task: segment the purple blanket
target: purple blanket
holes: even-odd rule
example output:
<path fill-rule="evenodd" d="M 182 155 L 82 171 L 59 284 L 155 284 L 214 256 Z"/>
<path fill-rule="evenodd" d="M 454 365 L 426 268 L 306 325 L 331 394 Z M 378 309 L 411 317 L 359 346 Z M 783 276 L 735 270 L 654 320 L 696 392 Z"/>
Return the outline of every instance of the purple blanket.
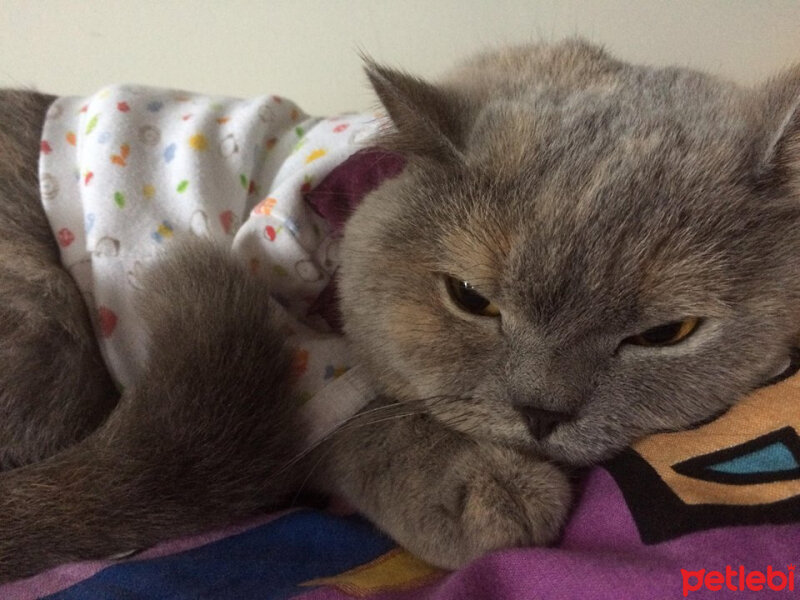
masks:
<path fill-rule="evenodd" d="M 795 375 L 760 390 L 716 420 L 691 431 L 651 436 L 617 459 L 587 473 L 575 510 L 557 547 L 514 549 L 489 554 L 453 574 L 432 568 L 396 546 L 357 515 L 303 510 L 264 516 L 222 531 L 162 544 L 126 561 L 79 563 L 60 567 L 27 580 L 0 586 L 0 599 L 9 600 L 40 598 L 65 599 L 129 598 L 165 599 L 228 598 L 292 598 L 327 600 L 356 597 L 386 600 L 491 598 L 495 600 L 569 598 L 630 599 L 697 598 L 800 598 L 800 456 L 800 375 Z"/>

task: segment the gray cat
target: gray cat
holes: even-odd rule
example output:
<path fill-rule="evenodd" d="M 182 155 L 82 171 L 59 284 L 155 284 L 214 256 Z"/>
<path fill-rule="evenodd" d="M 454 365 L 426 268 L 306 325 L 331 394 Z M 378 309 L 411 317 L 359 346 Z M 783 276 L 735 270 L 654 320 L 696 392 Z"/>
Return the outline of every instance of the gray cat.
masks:
<path fill-rule="evenodd" d="M 525 46 L 482 55 L 461 65 L 436 85 L 370 63 L 366 71 L 394 126 L 377 142 L 407 160 L 404 172 L 369 195 L 346 224 L 338 283 L 346 336 L 380 393 L 380 397 L 308 456 L 301 452 L 302 423 L 291 401 L 288 356 L 267 308 L 267 287 L 225 253 L 200 241 L 184 242 L 145 276 L 140 305 L 152 338 L 143 382 L 118 397 L 103 366 L 79 292 L 59 265 L 58 252 L 40 206 L 36 169 L 41 123 L 51 97 L 5 91 L 0 101 L 0 462 L 0 580 L 20 577 L 67 560 L 105 556 L 197 530 L 288 501 L 301 487 L 340 494 L 408 549 L 434 564 L 453 569 L 492 549 L 552 542 L 566 519 L 571 495 L 567 466 L 599 462 L 646 433 L 684 428 L 718 413 L 783 368 L 800 328 L 800 66 L 752 90 L 683 68 L 654 69 L 626 64 L 581 41 Z"/>

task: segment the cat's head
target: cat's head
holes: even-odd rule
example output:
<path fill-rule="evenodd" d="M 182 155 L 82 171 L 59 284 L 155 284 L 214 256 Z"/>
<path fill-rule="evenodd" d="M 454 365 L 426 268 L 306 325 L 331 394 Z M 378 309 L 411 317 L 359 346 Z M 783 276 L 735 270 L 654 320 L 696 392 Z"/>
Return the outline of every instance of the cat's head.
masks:
<path fill-rule="evenodd" d="M 406 171 L 368 196 L 348 223 L 343 246 L 340 291 L 346 334 L 386 393 L 425 410 L 452 427 L 476 436 L 525 446 L 559 460 L 580 464 L 600 460 L 646 433 L 686 427 L 723 410 L 784 367 L 800 326 L 800 67 L 752 90 L 689 70 L 647 68 L 625 64 L 582 42 L 519 48 L 483 56 L 464 65 L 438 86 L 370 64 L 368 74 L 394 125 L 381 143 L 407 157 Z"/>

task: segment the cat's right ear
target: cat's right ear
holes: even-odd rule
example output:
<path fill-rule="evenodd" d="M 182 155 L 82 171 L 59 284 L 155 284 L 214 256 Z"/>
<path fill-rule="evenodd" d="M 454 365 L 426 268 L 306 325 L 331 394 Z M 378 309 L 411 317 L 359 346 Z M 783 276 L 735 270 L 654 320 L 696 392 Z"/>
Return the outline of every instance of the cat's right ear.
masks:
<path fill-rule="evenodd" d="M 409 74 L 377 64 L 367 57 L 363 57 L 365 62 L 365 70 L 371 84 L 392 122 L 393 128 L 385 133 L 381 142 L 390 149 L 409 156 L 419 156 L 445 163 L 463 162 L 464 129 L 465 115 L 469 108 L 465 101 L 452 92 L 435 86 Z"/>
<path fill-rule="evenodd" d="M 787 185 L 800 197 L 800 63 L 769 82 L 763 87 L 763 98 L 760 110 L 766 122 L 766 141 L 759 165 L 758 172 L 760 183 Z"/>

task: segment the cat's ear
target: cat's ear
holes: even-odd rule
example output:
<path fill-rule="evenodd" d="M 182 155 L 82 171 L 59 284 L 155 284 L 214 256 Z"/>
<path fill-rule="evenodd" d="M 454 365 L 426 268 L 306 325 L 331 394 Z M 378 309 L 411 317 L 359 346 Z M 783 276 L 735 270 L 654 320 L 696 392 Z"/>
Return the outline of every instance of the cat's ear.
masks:
<path fill-rule="evenodd" d="M 463 162 L 464 133 L 463 126 L 467 104 L 454 93 L 438 87 L 411 75 L 378 64 L 364 56 L 365 70 L 371 84 L 392 122 L 393 127 L 381 140 L 392 149 L 401 153 L 435 159 L 441 162 Z"/>
<path fill-rule="evenodd" d="M 800 195 L 800 64 L 792 68 L 767 83 L 762 89 L 763 97 L 761 108 L 766 128 L 766 138 L 761 150 L 758 171 L 760 182 L 772 185 L 787 185 Z"/>

